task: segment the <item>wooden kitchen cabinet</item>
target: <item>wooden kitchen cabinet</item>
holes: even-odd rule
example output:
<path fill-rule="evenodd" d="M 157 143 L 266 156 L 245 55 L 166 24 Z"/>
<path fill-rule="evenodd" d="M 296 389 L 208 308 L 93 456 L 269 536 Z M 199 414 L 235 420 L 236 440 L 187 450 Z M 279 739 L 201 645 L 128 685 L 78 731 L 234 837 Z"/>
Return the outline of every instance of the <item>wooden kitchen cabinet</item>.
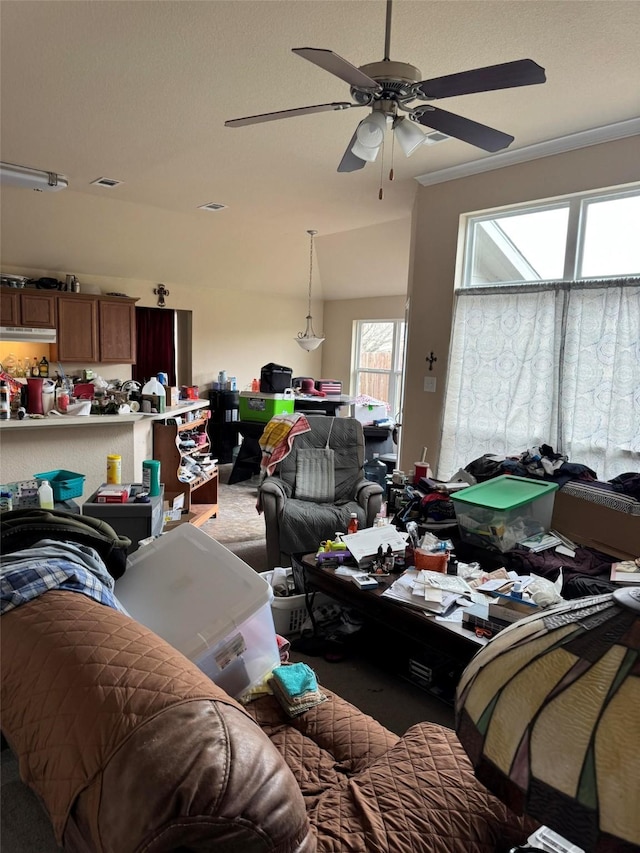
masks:
<path fill-rule="evenodd" d="M 57 329 L 57 360 L 70 362 L 132 364 L 136 362 L 136 337 L 135 298 L 113 297 L 103 297 L 91 294 L 59 292 L 43 293 L 37 290 L 0 287 L 0 325 Z"/>
<path fill-rule="evenodd" d="M 107 363 L 135 363 L 136 357 L 136 335 L 135 304 L 133 300 L 116 299 L 112 300 L 100 299 L 99 304 L 99 345 L 100 361 Z"/>
<path fill-rule="evenodd" d="M 44 328 L 55 328 L 57 317 L 57 294 L 49 293 L 42 293 L 35 290 L 22 290 L 3 287 L 0 291 L 0 324 L 5 325 Z"/>
<path fill-rule="evenodd" d="M 3 288 L 0 288 L 0 325 L 5 326 L 15 326 L 20 324 L 20 303 L 18 291 L 12 288 Z"/>
<path fill-rule="evenodd" d="M 50 293 L 45 294 L 32 291 L 21 291 L 20 296 L 21 322 L 22 326 L 46 328 L 52 328 L 56 326 L 57 314 L 56 310 L 57 306 L 57 295 Z"/>
<path fill-rule="evenodd" d="M 98 300 L 94 297 L 77 294 L 61 294 L 58 298 L 58 330 L 57 334 L 58 360 L 71 362 L 94 363 L 99 361 L 98 338 Z"/>

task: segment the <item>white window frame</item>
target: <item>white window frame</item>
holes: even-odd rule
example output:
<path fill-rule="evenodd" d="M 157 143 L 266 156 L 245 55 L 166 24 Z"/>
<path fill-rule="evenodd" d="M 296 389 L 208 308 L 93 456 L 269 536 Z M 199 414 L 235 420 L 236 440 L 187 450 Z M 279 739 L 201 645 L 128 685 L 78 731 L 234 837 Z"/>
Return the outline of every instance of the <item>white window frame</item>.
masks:
<path fill-rule="evenodd" d="M 363 319 L 354 321 L 352 378 L 351 382 L 352 396 L 357 396 L 361 393 L 360 388 L 360 375 L 365 374 L 383 375 L 389 377 L 389 398 L 387 402 L 391 408 L 391 415 L 395 417 L 399 413 L 402 403 L 402 388 L 404 372 L 404 362 L 405 352 L 403 348 L 403 337 L 402 333 L 403 325 L 405 330 L 404 341 L 404 347 L 406 347 L 406 318 L 377 318 L 375 319 Z M 359 363 L 360 359 L 362 340 L 362 332 L 365 324 L 371 325 L 376 323 L 387 324 L 393 324 L 393 337 L 391 355 L 391 364 L 398 368 L 386 369 L 374 369 L 361 367 Z"/>
<path fill-rule="evenodd" d="M 525 285 L 550 281 L 581 281 L 600 280 L 620 277 L 617 273 L 590 277 L 580 275 L 584 256 L 587 210 L 590 203 L 605 201 L 640 195 L 640 184 L 635 184 L 627 187 L 582 193 L 537 203 L 527 203 L 485 211 L 480 214 L 468 214 L 463 217 L 463 235 L 464 243 L 462 271 L 459 287 L 464 288 L 476 287 L 481 288 L 514 285 Z M 539 278 L 527 280 L 493 282 L 485 284 L 470 283 L 477 230 L 475 226 L 483 222 L 536 212 L 553 210 L 567 207 L 569 211 L 565 248 L 564 269 L 561 277 L 550 279 Z M 640 271 L 624 273 L 628 276 L 637 275 Z"/>

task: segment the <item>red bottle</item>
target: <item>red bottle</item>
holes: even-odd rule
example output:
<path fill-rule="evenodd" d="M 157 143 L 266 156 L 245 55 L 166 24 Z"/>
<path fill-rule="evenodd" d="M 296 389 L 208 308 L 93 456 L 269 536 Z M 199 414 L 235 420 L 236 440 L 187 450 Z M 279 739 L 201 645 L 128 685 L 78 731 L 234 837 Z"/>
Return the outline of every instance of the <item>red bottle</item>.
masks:
<path fill-rule="evenodd" d="M 358 532 L 358 519 L 356 513 L 351 513 L 350 519 L 347 530 L 348 534 L 352 534 Z"/>

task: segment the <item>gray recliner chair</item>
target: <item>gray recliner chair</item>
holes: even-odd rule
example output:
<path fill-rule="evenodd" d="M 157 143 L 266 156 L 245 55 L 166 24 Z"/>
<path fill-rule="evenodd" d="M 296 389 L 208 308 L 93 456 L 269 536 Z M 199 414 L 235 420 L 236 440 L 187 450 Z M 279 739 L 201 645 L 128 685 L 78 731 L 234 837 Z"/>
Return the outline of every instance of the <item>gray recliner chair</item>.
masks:
<path fill-rule="evenodd" d="M 346 532 L 351 513 L 357 513 L 360 528 L 371 527 L 382 503 L 383 487 L 364 478 L 365 446 L 362 424 L 354 418 L 311 416 L 307 419 L 312 430 L 294 436 L 290 453 L 277 464 L 273 474 L 265 479 L 259 487 L 259 499 L 265 515 L 267 553 L 269 568 L 291 565 L 291 554 L 316 552 L 321 541 L 333 538 L 337 531 Z M 330 459 L 333 464 L 333 472 L 326 471 Z M 334 453 L 325 454 L 326 448 Z"/>

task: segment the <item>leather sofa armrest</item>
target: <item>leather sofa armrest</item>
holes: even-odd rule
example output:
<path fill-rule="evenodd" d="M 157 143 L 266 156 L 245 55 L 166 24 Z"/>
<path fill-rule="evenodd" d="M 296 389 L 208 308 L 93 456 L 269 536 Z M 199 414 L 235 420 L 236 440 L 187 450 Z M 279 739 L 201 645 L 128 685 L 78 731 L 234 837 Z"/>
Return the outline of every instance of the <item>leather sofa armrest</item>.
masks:
<path fill-rule="evenodd" d="M 65 848 L 72 853 L 83 851 L 78 838 L 95 843 L 94 849 L 144 850 L 148 853 L 169 853 L 181 848 L 194 851 L 225 850 L 249 850 L 259 853 L 310 853 L 316 850 L 315 837 L 311 835 L 302 794 L 288 766 L 263 732 L 243 711 L 215 701 L 199 700 L 175 706 L 149 720 L 118 748 L 104 769 L 76 801 L 65 837 Z"/>

